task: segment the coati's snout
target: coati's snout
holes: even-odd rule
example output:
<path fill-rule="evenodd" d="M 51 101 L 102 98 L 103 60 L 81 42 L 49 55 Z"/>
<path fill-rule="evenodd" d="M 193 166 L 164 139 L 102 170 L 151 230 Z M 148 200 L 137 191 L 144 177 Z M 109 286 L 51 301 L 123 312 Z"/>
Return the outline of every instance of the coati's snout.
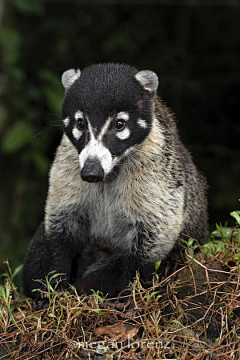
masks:
<path fill-rule="evenodd" d="M 103 180 L 104 176 L 104 171 L 99 160 L 97 159 L 87 158 L 82 169 L 81 170 L 81 177 L 84 181 L 91 182 L 98 182 Z"/>

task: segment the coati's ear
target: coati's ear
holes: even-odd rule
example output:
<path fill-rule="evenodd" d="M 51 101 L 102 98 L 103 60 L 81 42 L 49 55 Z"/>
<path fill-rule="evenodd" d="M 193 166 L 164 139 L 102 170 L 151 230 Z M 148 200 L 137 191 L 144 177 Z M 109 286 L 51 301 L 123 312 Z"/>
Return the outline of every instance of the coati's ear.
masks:
<path fill-rule="evenodd" d="M 67 90 L 68 90 L 73 83 L 80 77 L 81 73 L 80 69 L 70 69 L 66 71 L 62 74 L 61 80 L 63 85 L 66 91 Z"/>
<path fill-rule="evenodd" d="M 143 88 L 149 92 L 153 95 L 155 95 L 159 84 L 158 77 L 155 73 L 149 70 L 145 70 L 138 72 L 135 76 L 135 77 L 139 83 L 143 86 Z"/>

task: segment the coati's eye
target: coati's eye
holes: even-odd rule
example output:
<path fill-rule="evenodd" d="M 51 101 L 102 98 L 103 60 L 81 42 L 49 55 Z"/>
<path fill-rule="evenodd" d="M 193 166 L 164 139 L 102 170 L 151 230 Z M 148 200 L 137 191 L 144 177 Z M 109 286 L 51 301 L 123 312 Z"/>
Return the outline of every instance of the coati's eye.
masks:
<path fill-rule="evenodd" d="M 83 130 L 85 129 L 85 120 L 82 118 L 80 118 L 76 120 L 76 124 L 78 129 L 82 131 Z"/>
<path fill-rule="evenodd" d="M 126 122 L 122 119 L 118 119 L 115 124 L 115 129 L 118 131 L 120 131 L 124 129 L 126 124 Z"/>

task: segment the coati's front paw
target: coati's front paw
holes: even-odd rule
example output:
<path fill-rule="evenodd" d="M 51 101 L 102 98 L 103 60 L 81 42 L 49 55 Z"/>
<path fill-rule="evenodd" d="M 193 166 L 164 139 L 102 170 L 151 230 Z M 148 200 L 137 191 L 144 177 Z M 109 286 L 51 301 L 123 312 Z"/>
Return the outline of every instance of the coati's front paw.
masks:
<path fill-rule="evenodd" d="M 49 305 L 49 301 L 48 298 L 43 298 L 45 299 L 37 299 L 33 300 L 33 309 L 36 311 L 47 309 Z"/>
<path fill-rule="evenodd" d="M 76 289 L 78 294 L 80 295 L 84 294 L 86 295 L 90 295 L 92 292 L 92 290 L 97 290 L 95 282 L 91 279 L 88 278 L 88 279 L 81 280 L 81 281 L 75 284 L 74 285 Z"/>
<path fill-rule="evenodd" d="M 117 298 L 121 302 L 127 302 L 132 293 L 132 289 L 126 284 L 122 283 L 121 287 L 121 281 L 112 281 L 112 279 L 108 281 L 107 277 L 97 277 L 96 274 L 91 274 L 91 276 L 84 277 L 74 285 L 79 295 L 85 294 L 86 295 L 91 295 L 94 291 L 98 291 L 102 292 L 104 296 L 107 296 L 107 298 Z"/>
<path fill-rule="evenodd" d="M 115 292 L 113 292 L 113 288 L 111 286 L 112 291 L 109 293 L 106 288 L 101 287 L 100 282 L 96 282 L 92 281 L 88 278 L 81 281 L 77 284 L 75 286 L 78 294 L 81 295 L 83 294 L 88 295 L 92 294 L 92 290 L 96 291 L 98 290 L 102 292 L 103 292 L 105 298 L 102 304 L 100 304 L 100 308 L 104 308 L 105 309 L 110 307 L 120 311 L 128 307 L 131 302 L 132 294 L 132 289 L 129 287 L 120 292 L 116 286 Z"/>
<path fill-rule="evenodd" d="M 84 274 L 80 278 L 79 277 L 74 285 L 79 295 L 85 294 L 88 295 L 92 294 L 92 290 L 101 292 L 109 298 L 117 298 L 120 293 L 120 297 L 129 296 L 129 283 L 132 282 L 136 274 L 136 269 L 137 267 L 135 259 L 128 258 L 124 255 L 115 254 L 108 257 L 103 260 L 97 262 L 88 267 Z M 123 293 L 128 289 L 128 294 Z"/>
<path fill-rule="evenodd" d="M 53 294 L 55 291 L 60 292 L 62 292 L 69 288 L 69 284 L 66 280 L 62 280 L 58 278 L 56 278 L 51 281 L 50 286 L 46 284 L 42 284 L 38 289 L 37 293 L 34 294 L 35 299 L 33 301 L 33 309 L 36 310 L 40 310 L 47 309 L 49 305 L 49 294 Z"/>
<path fill-rule="evenodd" d="M 51 284 L 52 289 L 55 291 L 62 292 L 69 288 L 69 284 L 67 280 L 66 279 L 62 279 L 62 278 L 57 277 L 53 279 L 50 284 Z"/>

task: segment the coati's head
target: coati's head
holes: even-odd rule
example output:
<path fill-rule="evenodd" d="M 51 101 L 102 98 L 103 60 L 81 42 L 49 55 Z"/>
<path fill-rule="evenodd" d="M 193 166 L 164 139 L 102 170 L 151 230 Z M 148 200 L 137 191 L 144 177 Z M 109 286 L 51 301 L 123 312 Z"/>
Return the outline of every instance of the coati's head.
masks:
<path fill-rule="evenodd" d="M 82 179 L 89 182 L 95 182 L 102 181 L 120 161 L 126 155 L 146 138 L 150 131 L 153 117 L 154 105 L 154 99 L 158 85 L 158 76 L 151 71 L 145 70 L 139 72 L 130 66 L 117 64 L 101 64 L 89 67 L 82 71 L 71 69 L 64 72 L 62 76 L 62 82 L 66 91 L 62 112 L 64 129 L 66 134 L 78 151 L 81 174 Z"/>

